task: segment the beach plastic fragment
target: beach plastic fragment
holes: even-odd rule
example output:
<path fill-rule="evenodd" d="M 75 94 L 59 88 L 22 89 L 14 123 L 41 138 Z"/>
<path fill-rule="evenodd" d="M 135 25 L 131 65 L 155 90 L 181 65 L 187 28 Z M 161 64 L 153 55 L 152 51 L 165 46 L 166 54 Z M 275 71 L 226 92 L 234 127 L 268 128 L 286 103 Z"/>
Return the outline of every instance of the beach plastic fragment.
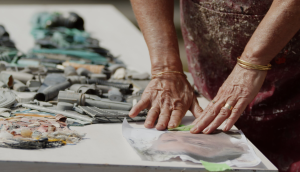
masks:
<path fill-rule="evenodd" d="M 129 115 L 129 111 L 116 110 L 106 109 L 100 109 L 96 107 L 86 106 L 78 106 L 75 110 L 79 112 L 79 113 L 83 113 L 83 112 L 94 118 L 99 122 L 104 123 L 108 122 L 113 123 L 118 123 L 123 121 L 124 117 L 129 121 L 132 122 L 144 121 L 146 119 L 147 111 L 145 110 L 140 112 L 137 117 L 133 118 L 130 118 Z"/>
<path fill-rule="evenodd" d="M 86 76 L 87 77 L 91 74 L 93 73 L 88 70 L 84 68 L 78 68 L 76 71 L 78 75 L 82 76 Z"/>
<path fill-rule="evenodd" d="M 87 116 L 76 113 L 78 112 L 70 111 L 64 111 L 52 109 L 39 106 L 30 104 L 22 104 L 22 106 L 28 108 L 38 110 L 43 112 L 47 112 L 51 113 L 64 115 L 64 116 L 80 120 L 85 121 L 91 123 L 93 122 L 93 119 Z"/>
<path fill-rule="evenodd" d="M 99 89 L 97 89 L 96 85 L 92 85 L 80 84 L 73 84 L 69 89 L 77 93 L 90 94 L 99 95 Z"/>
<path fill-rule="evenodd" d="M 26 73 L 19 72 L 9 71 L 3 71 L 0 73 L 9 74 L 7 75 L 12 75 L 13 79 L 19 80 L 20 81 L 25 84 L 26 84 L 27 81 L 30 80 L 34 79 L 34 75 Z"/>
<path fill-rule="evenodd" d="M 6 71 L 0 73 L 0 81 L 7 87 L 12 87 L 13 85 L 14 79 L 12 75 L 7 73 L 4 72 Z"/>
<path fill-rule="evenodd" d="M 106 80 L 107 79 L 107 75 L 103 74 L 98 74 L 92 73 L 94 74 L 90 74 L 89 76 L 91 79 L 95 79 Z"/>
<path fill-rule="evenodd" d="M 98 65 L 86 64 L 82 64 L 71 62 L 63 62 L 63 66 L 71 66 L 75 68 L 76 69 L 80 68 L 84 68 L 89 71 L 96 74 L 99 74 L 103 71 L 101 70 L 105 67 L 102 65 Z"/>
<path fill-rule="evenodd" d="M 0 107 L 3 108 L 7 108 L 11 106 L 15 103 L 16 99 L 16 97 L 14 93 L 8 89 L 0 89 Z"/>
<path fill-rule="evenodd" d="M 133 90 L 133 85 L 129 83 L 125 83 L 117 82 L 108 81 L 96 79 L 87 79 L 86 82 L 86 84 L 95 84 L 99 85 L 108 86 L 114 87 L 120 89 L 121 92 L 125 94 L 131 94 L 133 92 L 132 88 Z"/>
<path fill-rule="evenodd" d="M 76 69 L 72 66 L 66 66 L 64 70 L 64 75 L 66 76 L 70 76 L 77 75 Z"/>
<path fill-rule="evenodd" d="M 126 71 L 125 68 L 118 68 L 115 72 L 112 78 L 117 79 L 124 79 L 126 75 Z"/>
<path fill-rule="evenodd" d="M 78 105 L 84 105 L 85 103 L 85 94 L 79 93 L 75 93 L 64 91 L 59 91 L 58 98 L 58 102 L 64 102 L 73 104 L 76 103 Z"/>
<path fill-rule="evenodd" d="M 30 91 L 29 90 L 29 89 L 25 84 L 20 81 L 15 79 L 13 85 L 13 90 L 20 92 Z"/>
<path fill-rule="evenodd" d="M 97 101 L 89 99 L 86 99 L 85 102 L 85 106 L 94 106 L 102 109 L 106 109 L 123 110 L 127 110 L 127 111 L 131 110 L 132 106 L 132 104 L 131 103 L 119 102 L 107 100 L 101 99 L 101 101 Z"/>
<path fill-rule="evenodd" d="M 125 68 L 127 67 L 123 64 L 112 64 L 107 68 L 110 72 L 110 73 L 114 74 L 117 69 L 121 68 Z"/>
<path fill-rule="evenodd" d="M 64 90 L 71 86 L 71 83 L 67 81 L 60 83 L 59 84 L 50 86 L 43 90 L 38 92 L 35 97 L 35 99 L 43 101 L 47 101 L 52 99 L 56 97 L 58 94 L 60 90 Z"/>
<path fill-rule="evenodd" d="M 123 96 L 121 92 L 118 90 L 120 89 L 112 88 L 108 91 L 108 96 L 109 100 L 114 101 L 116 101 L 121 102 L 123 100 Z"/>
<path fill-rule="evenodd" d="M 59 110 L 65 111 L 66 110 L 73 110 L 73 104 L 64 102 L 58 102 L 57 107 L 55 107 Z"/>
<path fill-rule="evenodd" d="M 36 94 L 35 92 L 15 92 L 16 96 L 16 100 L 20 103 L 30 103 L 28 102 L 33 101 Z"/>

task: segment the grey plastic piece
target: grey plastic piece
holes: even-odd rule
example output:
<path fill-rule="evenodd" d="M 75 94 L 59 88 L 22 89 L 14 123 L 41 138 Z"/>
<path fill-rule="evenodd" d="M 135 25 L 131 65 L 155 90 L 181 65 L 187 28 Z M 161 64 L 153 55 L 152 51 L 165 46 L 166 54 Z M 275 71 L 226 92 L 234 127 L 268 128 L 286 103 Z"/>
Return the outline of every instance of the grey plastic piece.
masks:
<path fill-rule="evenodd" d="M 110 89 L 108 92 L 108 96 L 109 100 L 114 101 L 122 102 L 121 101 L 123 100 L 123 96 L 121 92 L 120 93 L 119 89 L 113 88 L 114 89 Z"/>
<path fill-rule="evenodd" d="M 103 99 L 96 95 L 85 94 L 85 98 L 88 99 L 100 101 Z"/>
<path fill-rule="evenodd" d="M 58 102 L 57 107 L 55 107 L 59 110 L 65 111 L 66 110 L 73 110 L 73 104 L 64 102 Z"/>
<path fill-rule="evenodd" d="M 38 91 L 38 94 L 34 98 L 40 101 L 46 101 L 50 100 L 54 98 L 58 95 L 59 91 L 64 90 L 72 85 L 71 84 L 64 76 L 63 76 L 59 74 L 48 74 L 44 80 L 43 84 L 41 86 Z"/>
<path fill-rule="evenodd" d="M 57 114 L 60 114 L 70 118 L 72 118 L 84 121 L 91 123 L 93 122 L 93 118 L 91 118 L 88 116 L 79 114 L 79 113 L 72 111 L 64 111 L 52 109 L 39 106 L 30 104 L 22 104 L 22 106 L 28 108 L 37 110 L 41 111 L 46 112 Z"/>
<path fill-rule="evenodd" d="M 104 109 L 108 109 L 121 110 L 131 110 L 132 106 L 133 105 L 129 103 L 119 102 L 112 101 L 106 100 L 97 101 L 89 99 L 86 99 L 85 101 L 85 105 L 88 106 L 93 106 Z"/>
<path fill-rule="evenodd" d="M 132 93 L 133 89 L 132 91 L 133 85 L 129 83 L 127 83 L 113 82 L 109 81 L 94 79 L 87 79 L 86 82 L 88 84 L 94 84 L 107 86 L 116 87 L 114 88 L 119 88 L 122 93 Z"/>
<path fill-rule="evenodd" d="M 92 79 L 96 79 L 105 80 L 107 79 L 107 75 L 103 74 L 91 74 L 88 76 Z"/>
<path fill-rule="evenodd" d="M 65 102 L 74 104 L 75 103 L 79 105 L 84 105 L 85 103 L 85 95 L 81 93 L 75 93 L 64 91 L 59 91 L 58 98 L 58 102 Z"/>
<path fill-rule="evenodd" d="M 5 108 L 0 108 L 0 113 L 7 112 L 11 112 L 11 109 Z"/>
<path fill-rule="evenodd" d="M 95 85 L 91 85 L 79 84 L 73 84 L 69 89 L 77 93 L 83 93 L 98 95 L 99 93 L 99 91 Z"/>
<path fill-rule="evenodd" d="M 111 64 L 108 68 L 108 69 L 111 73 L 112 75 L 117 69 L 121 68 L 125 68 L 127 67 L 123 64 Z"/>
<path fill-rule="evenodd" d="M 69 81 L 73 84 L 82 84 L 86 83 L 86 77 L 84 76 L 69 76 L 67 77 Z"/>
<path fill-rule="evenodd" d="M 34 80 L 31 80 L 27 81 L 26 85 L 29 87 L 40 87 L 42 83 L 40 81 Z"/>
<path fill-rule="evenodd" d="M 3 73 L 8 74 L 13 76 L 13 79 L 16 79 L 24 83 L 24 84 L 29 80 L 30 80 L 34 79 L 34 75 L 26 73 L 11 71 L 4 71 L 0 72 Z"/>
<path fill-rule="evenodd" d="M 39 103 L 38 101 L 39 106 L 46 107 L 53 107 L 53 104 L 46 102 L 44 102 L 40 101 Z"/>
<path fill-rule="evenodd" d="M 66 66 L 64 70 L 64 75 L 67 76 L 72 76 L 77 75 L 76 69 L 72 66 Z"/>
<path fill-rule="evenodd" d="M 14 82 L 13 86 L 13 90 L 20 92 L 22 92 L 29 91 L 28 87 L 20 81 L 15 79 Z"/>
<path fill-rule="evenodd" d="M 126 119 L 130 121 L 135 121 L 135 122 L 139 121 L 143 121 L 145 120 L 147 115 L 147 111 L 141 111 L 138 116 L 134 118 L 130 118 L 129 115 L 129 111 L 107 110 L 109 109 L 100 109 L 96 107 L 82 106 L 78 106 L 78 109 L 80 109 L 85 113 L 93 117 L 98 121 L 96 122 L 105 123 L 111 123 L 122 122 L 125 116 Z"/>
<path fill-rule="evenodd" d="M 0 108 L 7 108 L 11 106 L 15 103 L 16 99 L 16 96 L 15 95 L 11 90 L 7 89 L 0 89 Z"/>
<path fill-rule="evenodd" d="M 38 91 L 42 83 L 40 82 L 42 81 L 33 80 L 29 80 L 28 82 L 27 80 L 26 86 L 27 84 L 28 88 L 31 92 Z"/>
<path fill-rule="evenodd" d="M 4 83 L 7 87 L 12 87 L 13 85 L 14 79 L 12 75 L 7 73 L 1 72 L 0 75 L 0 81 Z"/>
<path fill-rule="evenodd" d="M 82 76 L 86 76 L 87 77 L 91 74 L 93 73 L 88 70 L 84 68 L 78 68 L 76 72 L 77 72 L 78 75 Z"/>
<path fill-rule="evenodd" d="M 131 78 L 135 80 L 145 80 L 149 79 L 150 75 L 146 72 L 145 73 L 141 73 L 140 75 L 140 73 L 136 73 L 131 75 Z"/>
<path fill-rule="evenodd" d="M 71 84 L 71 83 L 67 81 L 65 81 L 65 82 L 55 85 L 50 86 L 45 89 L 41 92 L 40 91 L 36 94 L 35 99 L 42 101 L 47 101 L 52 99 L 55 98 L 58 94 L 60 90 L 64 90 L 72 85 Z"/>

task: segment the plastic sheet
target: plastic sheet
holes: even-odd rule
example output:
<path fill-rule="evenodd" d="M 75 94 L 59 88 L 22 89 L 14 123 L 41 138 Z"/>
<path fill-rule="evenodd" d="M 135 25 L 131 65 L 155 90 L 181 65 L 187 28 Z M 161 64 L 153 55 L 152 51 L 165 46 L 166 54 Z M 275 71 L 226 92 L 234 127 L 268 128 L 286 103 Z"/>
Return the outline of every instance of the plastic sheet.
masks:
<path fill-rule="evenodd" d="M 190 161 L 196 163 L 201 163 L 201 161 L 206 161 L 212 163 L 226 164 L 230 166 L 245 167 L 253 167 L 258 165 L 261 161 L 256 155 L 244 136 L 242 132 L 237 130 L 227 134 L 222 132 L 218 132 L 215 134 L 192 134 L 187 131 L 158 131 L 154 129 L 148 129 L 132 128 L 124 119 L 122 128 L 123 132 L 123 135 L 131 146 L 135 149 L 142 159 L 153 161 L 164 161 L 179 157 L 184 161 Z"/>

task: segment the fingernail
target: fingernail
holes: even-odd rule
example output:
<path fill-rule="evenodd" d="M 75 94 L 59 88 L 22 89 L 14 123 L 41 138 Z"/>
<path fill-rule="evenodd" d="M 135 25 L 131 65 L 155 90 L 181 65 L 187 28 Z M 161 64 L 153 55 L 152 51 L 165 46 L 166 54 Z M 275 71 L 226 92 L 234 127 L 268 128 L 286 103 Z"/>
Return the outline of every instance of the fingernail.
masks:
<path fill-rule="evenodd" d="M 163 124 L 157 124 L 157 128 L 160 129 L 165 129 L 165 125 Z"/>
<path fill-rule="evenodd" d="M 210 128 L 208 127 L 204 129 L 203 132 L 203 133 L 207 133 L 208 132 Z"/>
<path fill-rule="evenodd" d="M 228 131 L 229 126 L 227 124 L 223 129 L 223 131 Z"/>
<path fill-rule="evenodd" d="M 194 132 L 196 132 L 197 128 L 195 127 L 194 127 L 189 131 Z"/>
<path fill-rule="evenodd" d="M 175 128 L 177 126 L 174 124 L 169 124 L 168 128 Z"/>
<path fill-rule="evenodd" d="M 147 125 L 151 125 L 153 123 L 151 121 L 147 121 L 146 123 Z"/>

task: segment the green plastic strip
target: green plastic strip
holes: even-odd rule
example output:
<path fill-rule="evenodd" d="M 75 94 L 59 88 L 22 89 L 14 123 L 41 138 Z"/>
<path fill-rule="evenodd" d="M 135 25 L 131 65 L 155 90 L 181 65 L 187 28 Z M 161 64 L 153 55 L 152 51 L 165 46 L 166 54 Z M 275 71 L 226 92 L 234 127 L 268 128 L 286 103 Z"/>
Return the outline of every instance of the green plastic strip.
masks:
<path fill-rule="evenodd" d="M 228 171 L 233 169 L 229 166 L 230 165 L 224 164 L 211 163 L 209 162 L 203 161 L 201 160 L 202 165 L 204 166 L 206 170 L 213 172 L 222 171 Z"/>
<path fill-rule="evenodd" d="M 191 128 L 193 128 L 193 125 L 186 125 L 188 126 L 183 125 L 179 125 L 178 127 L 170 129 L 167 130 L 172 131 L 190 131 Z"/>

